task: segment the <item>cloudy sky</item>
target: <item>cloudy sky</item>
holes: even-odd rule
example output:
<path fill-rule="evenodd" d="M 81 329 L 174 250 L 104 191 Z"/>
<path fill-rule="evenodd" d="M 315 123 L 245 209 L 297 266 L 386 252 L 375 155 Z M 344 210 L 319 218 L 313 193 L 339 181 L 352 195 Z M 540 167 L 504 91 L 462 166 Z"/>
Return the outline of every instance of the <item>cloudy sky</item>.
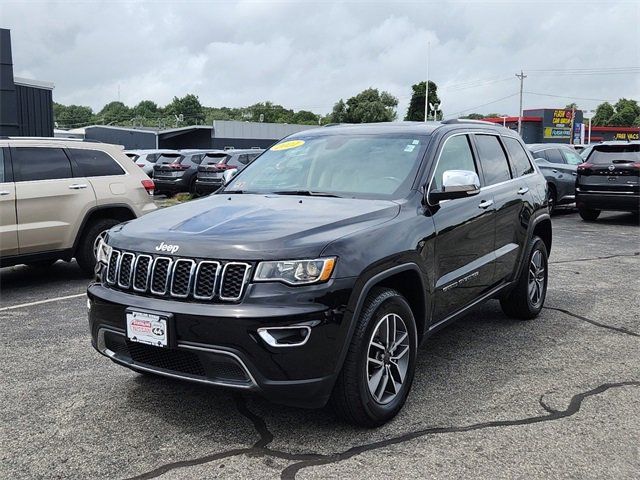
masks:
<path fill-rule="evenodd" d="M 389 91 L 399 99 L 399 118 L 406 112 L 412 84 L 425 79 L 427 72 L 427 47 L 430 43 L 430 78 L 438 84 L 445 116 L 455 116 L 472 112 L 517 114 L 519 85 L 514 73 L 525 70 L 525 107 L 558 107 L 575 100 L 581 108 L 593 108 L 603 100 L 615 101 L 620 97 L 640 99 L 640 1 L 384 1 L 265 0 L 225 1 L 158 1 L 53 2 L 0 0 L 0 26 L 11 29 L 15 75 L 55 82 L 54 101 L 88 105 L 98 110 L 108 101 L 119 99 L 130 105 L 149 98 L 164 106 L 173 97 L 195 92 L 206 106 L 244 106 L 267 99 L 291 108 L 327 113 L 339 98 L 345 99 L 370 86 Z"/>

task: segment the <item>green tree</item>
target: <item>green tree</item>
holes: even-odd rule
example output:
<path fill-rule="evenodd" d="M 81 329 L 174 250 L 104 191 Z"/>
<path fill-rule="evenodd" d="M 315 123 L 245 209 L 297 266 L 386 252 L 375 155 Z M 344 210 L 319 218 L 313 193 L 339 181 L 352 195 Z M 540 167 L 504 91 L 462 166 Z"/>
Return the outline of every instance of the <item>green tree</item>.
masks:
<path fill-rule="evenodd" d="M 293 123 L 298 124 L 317 125 L 320 117 L 314 113 L 310 111 L 304 110 L 300 110 L 294 114 L 292 119 Z"/>
<path fill-rule="evenodd" d="M 259 122 L 261 117 L 263 122 L 268 123 L 293 123 L 294 111 L 286 108 L 280 105 L 274 104 L 269 101 L 257 103 L 246 108 L 247 118 L 255 122 Z"/>
<path fill-rule="evenodd" d="M 347 107 L 345 102 L 341 98 L 334 106 L 332 111 L 329 117 L 329 123 L 344 123 L 347 121 L 347 117 L 346 113 Z"/>
<path fill-rule="evenodd" d="M 577 110 L 579 108 L 577 104 L 578 103 L 573 102 L 568 104 L 565 107 L 565 109 L 570 109 L 575 108 Z"/>
<path fill-rule="evenodd" d="M 481 120 L 486 117 L 485 116 L 485 115 L 477 113 L 472 113 L 465 116 L 461 117 L 460 118 L 476 120 Z"/>
<path fill-rule="evenodd" d="M 632 126 L 637 117 L 640 115 L 640 106 L 636 100 L 622 98 L 614 105 L 615 113 L 609 120 L 609 125 L 616 126 Z"/>
<path fill-rule="evenodd" d="M 396 117 L 396 111 L 398 100 L 393 96 L 387 92 L 379 92 L 377 89 L 369 88 L 352 97 L 347 100 L 346 104 L 342 99 L 335 104 L 331 116 L 332 122 L 341 123 L 365 123 L 393 121 Z"/>
<path fill-rule="evenodd" d="M 405 119 L 408 121 L 424 121 L 425 115 L 425 88 L 426 82 L 422 81 L 417 84 L 412 85 L 412 95 Z M 437 85 L 433 82 L 429 80 L 429 103 L 433 105 L 441 103 L 437 93 Z M 439 107 L 436 113 L 436 119 L 442 119 L 442 113 Z M 431 114 L 430 112 L 430 118 L 433 119 Z"/>
<path fill-rule="evenodd" d="M 157 104 L 150 100 L 141 100 L 137 105 L 132 108 L 132 112 L 135 116 L 142 117 L 146 119 L 153 119 L 159 116 L 160 112 Z"/>
<path fill-rule="evenodd" d="M 613 107 L 609 102 L 605 102 L 597 106 L 595 114 L 592 120 L 592 125 L 597 126 L 607 126 L 611 118 L 615 112 Z"/>
<path fill-rule="evenodd" d="M 93 123 L 94 117 L 93 111 L 90 107 L 86 106 L 71 105 L 67 106 L 58 103 L 54 103 L 54 120 L 57 124 L 59 128 L 73 128 L 85 126 Z"/>
<path fill-rule="evenodd" d="M 101 124 L 115 124 L 124 122 L 131 119 L 131 110 L 123 103 L 119 101 L 112 101 L 104 106 L 100 112 L 96 115 Z"/>
<path fill-rule="evenodd" d="M 175 96 L 171 102 L 164 109 L 165 115 L 172 117 L 182 115 L 184 120 L 185 124 L 194 124 L 203 123 L 205 119 L 205 111 L 197 96 L 193 94 L 188 94 L 181 98 Z"/>

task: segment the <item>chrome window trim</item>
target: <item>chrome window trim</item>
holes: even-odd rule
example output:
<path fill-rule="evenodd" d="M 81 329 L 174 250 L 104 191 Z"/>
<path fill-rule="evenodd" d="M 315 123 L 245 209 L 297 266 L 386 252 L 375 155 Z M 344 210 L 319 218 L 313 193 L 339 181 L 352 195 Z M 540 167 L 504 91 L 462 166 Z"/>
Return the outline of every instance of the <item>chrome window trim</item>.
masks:
<path fill-rule="evenodd" d="M 169 292 L 172 297 L 181 298 L 188 298 L 193 282 L 194 271 L 196 267 L 196 263 L 193 259 L 185 258 L 179 258 L 174 262 L 173 267 L 171 271 L 169 287 Z M 181 262 L 185 262 L 190 263 L 189 278 L 187 287 L 186 294 L 178 294 L 174 293 L 174 280 L 175 272 L 177 267 Z"/>
<path fill-rule="evenodd" d="M 215 297 L 218 284 L 218 280 L 220 277 L 221 266 L 220 262 L 216 261 L 205 260 L 198 263 L 195 273 L 195 277 L 193 289 L 193 298 L 201 300 L 211 300 Z M 201 296 L 196 294 L 197 291 L 198 281 L 200 277 L 200 270 L 202 266 L 207 264 L 216 265 L 216 273 L 215 273 L 212 291 L 212 296 Z"/>
<path fill-rule="evenodd" d="M 154 261 L 153 257 L 151 255 L 143 254 L 139 254 L 136 258 L 134 270 L 132 285 L 134 291 L 144 293 L 150 287 L 149 282 Z M 144 289 L 140 289 L 136 288 L 135 282 L 135 278 L 138 268 L 138 263 L 141 258 L 149 258 L 149 265 L 147 269 L 147 272 L 145 281 L 145 285 Z"/>
<path fill-rule="evenodd" d="M 131 287 L 131 283 L 135 266 L 136 258 L 136 254 L 129 252 L 122 252 L 119 260 L 117 280 L 117 285 L 121 288 L 128 289 Z M 128 284 L 123 284 L 120 280 L 120 273 L 122 265 L 122 261 L 126 256 L 132 256 L 130 272 L 129 273 Z"/>
<path fill-rule="evenodd" d="M 119 264 L 121 255 L 120 251 L 113 248 L 112 249 L 109 256 L 109 261 L 107 265 L 107 272 L 106 279 L 108 284 L 112 285 L 116 285 L 118 279 L 119 269 Z M 116 264 L 113 281 L 109 279 L 109 270 L 111 263 L 111 259 L 114 254 L 118 254 L 118 259 L 116 260 Z"/>
<path fill-rule="evenodd" d="M 239 300 L 242 296 L 244 292 L 247 282 L 247 278 L 251 269 L 251 265 L 247 263 L 243 262 L 229 262 L 224 265 L 222 273 L 219 291 L 219 299 L 227 301 L 235 301 Z M 240 265 L 245 266 L 245 270 L 242 281 L 240 293 L 237 297 L 231 297 L 223 296 L 222 294 L 224 287 L 226 276 L 227 268 L 232 265 Z"/>
<path fill-rule="evenodd" d="M 157 257 L 154 259 L 151 276 L 151 284 L 149 288 L 151 293 L 157 295 L 166 295 L 168 290 L 169 285 L 172 275 L 172 269 L 173 259 L 169 257 L 165 257 Z M 161 260 L 168 260 L 169 262 L 167 269 L 167 278 L 165 281 L 164 291 L 158 291 L 153 289 L 153 280 L 155 276 L 155 270 L 156 272 L 157 263 Z"/>

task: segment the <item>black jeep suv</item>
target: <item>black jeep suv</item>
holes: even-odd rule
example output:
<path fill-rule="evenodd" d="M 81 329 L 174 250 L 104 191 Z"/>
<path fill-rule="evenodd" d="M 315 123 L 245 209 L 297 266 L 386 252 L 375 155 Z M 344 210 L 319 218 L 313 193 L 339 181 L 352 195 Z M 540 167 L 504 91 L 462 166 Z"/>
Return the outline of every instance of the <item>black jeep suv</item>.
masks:
<path fill-rule="evenodd" d="M 414 376 L 418 346 L 431 334 L 487 299 L 498 298 L 507 315 L 528 320 L 539 314 L 546 296 L 548 255 L 552 238 L 545 180 L 519 138 L 512 131 L 481 122 L 455 121 L 442 124 L 408 123 L 334 126 L 298 133 L 273 146 L 214 195 L 163 210 L 111 229 L 98 251 L 97 280 L 88 287 L 90 325 L 94 347 L 115 362 L 136 371 L 258 392 L 274 401 L 317 408 L 330 400 L 341 417 L 357 425 L 378 426 L 393 417 L 403 406 Z"/>

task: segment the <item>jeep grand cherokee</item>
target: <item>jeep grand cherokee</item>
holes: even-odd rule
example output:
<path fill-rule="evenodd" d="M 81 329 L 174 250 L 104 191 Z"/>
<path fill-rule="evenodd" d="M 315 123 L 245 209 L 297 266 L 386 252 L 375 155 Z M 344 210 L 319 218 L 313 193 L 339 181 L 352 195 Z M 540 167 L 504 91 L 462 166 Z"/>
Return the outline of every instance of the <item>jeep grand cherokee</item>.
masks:
<path fill-rule="evenodd" d="M 111 230 L 100 247 L 96 281 L 88 288 L 90 325 L 94 347 L 113 361 L 132 370 L 257 392 L 277 402 L 315 407 L 331 402 L 340 416 L 358 425 L 377 426 L 394 417 L 406 400 L 414 374 L 418 347 L 428 336 L 486 300 L 498 297 L 506 314 L 523 319 L 535 318 L 544 304 L 547 282 L 547 256 L 551 246 L 551 224 L 546 204 L 547 184 L 518 136 L 510 130 L 479 122 L 454 121 L 441 124 L 407 123 L 329 127 L 298 133 L 271 147 L 215 195 L 151 214 Z"/>

